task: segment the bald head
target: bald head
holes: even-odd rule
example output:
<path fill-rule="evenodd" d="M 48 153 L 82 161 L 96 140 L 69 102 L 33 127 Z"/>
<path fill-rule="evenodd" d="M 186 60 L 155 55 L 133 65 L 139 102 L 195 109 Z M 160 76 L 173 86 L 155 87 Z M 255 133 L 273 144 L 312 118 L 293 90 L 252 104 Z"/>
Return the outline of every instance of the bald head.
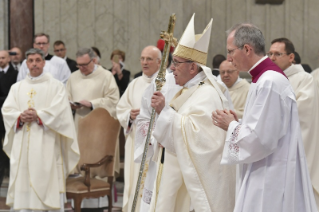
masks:
<path fill-rule="evenodd" d="M 143 73 L 148 76 L 150 77 L 159 70 L 162 56 L 160 51 L 157 47 L 153 46 L 148 46 L 144 48 L 141 54 L 140 60 Z"/>
<path fill-rule="evenodd" d="M 221 78 L 224 83 L 228 88 L 232 87 L 237 80 L 239 75 L 239 71 L 232 65 L 232 63 L 226 60 L 222 62 L 219 67 L 220 73 Z"/>
<path fill-rule="evenodd" d="M 3 50 L 1 50 L 0 53 L 0 66 L 3 70 L 9 63 L 10 61 L 9 53 L 7 51 Z"/>

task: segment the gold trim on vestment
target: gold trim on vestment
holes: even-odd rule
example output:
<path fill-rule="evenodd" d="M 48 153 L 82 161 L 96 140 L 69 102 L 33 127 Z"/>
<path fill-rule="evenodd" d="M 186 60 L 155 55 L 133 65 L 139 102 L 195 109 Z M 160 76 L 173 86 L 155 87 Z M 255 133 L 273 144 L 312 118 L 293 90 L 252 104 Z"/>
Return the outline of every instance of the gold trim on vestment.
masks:
<path fill-rule="evenodd" d="M 178 45 L 175 50 L 173 54 L 175 56 L 181 57 L 186 59 L 189 60 L 196 62 L 205 66 L 206 66 L 207 58 L 207 53 L 199 51 L 200 50 L 195 49 L 179 44 Z"/>

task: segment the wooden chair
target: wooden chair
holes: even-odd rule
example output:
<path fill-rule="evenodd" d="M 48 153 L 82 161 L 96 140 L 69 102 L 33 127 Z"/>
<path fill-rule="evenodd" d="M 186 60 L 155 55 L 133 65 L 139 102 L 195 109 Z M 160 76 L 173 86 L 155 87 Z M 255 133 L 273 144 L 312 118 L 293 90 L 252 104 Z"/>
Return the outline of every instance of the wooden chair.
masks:
<path fill-rule="evenodd" d="M 112 191 L 114 172 L 114 158 L 116 146 L 116 142 L 119 134 L 120 126 L 119 122 L 109 115 L 108 111 L 102 108 L 97 108 L 91 112 L 85 117 L 79 120 L 78 129 L 78 139 L 80 151 L 80 160 L 77 168 L 78 172 L 82 172 L 82 177 L 73 178 L 69 177 L 66 183 L 66 195 L 68 199 L 73 199 L 74 201 L 75 212 L 81 212 L 81 203 L 84 198 L 96 198 L 106 196 L 107 194 L 109 203 L 108 212 L 112 211 Z M 97 175 L 101 178 L 107 177 L 107 182 L 95 178 Z"/>

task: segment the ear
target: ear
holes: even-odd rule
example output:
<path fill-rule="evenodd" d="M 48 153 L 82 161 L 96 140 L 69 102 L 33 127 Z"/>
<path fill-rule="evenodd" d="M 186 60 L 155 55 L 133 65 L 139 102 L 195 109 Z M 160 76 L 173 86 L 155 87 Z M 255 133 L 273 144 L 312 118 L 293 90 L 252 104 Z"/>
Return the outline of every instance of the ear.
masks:
<path fill-rule="evenodd" d="M 289 62 L 292 63 L 293 63 L 294 59 L 295 59 L 295 55 L 292 53 L 291 52 L 288 56 L 289 58 Z"/>
<path fill-rule="evenodd" d="M 250 55 L 252 52 L 252 47 L 250 45 L 246 44 L 243 46 L 243 49 L 245 53 L 245 54 Z"/>

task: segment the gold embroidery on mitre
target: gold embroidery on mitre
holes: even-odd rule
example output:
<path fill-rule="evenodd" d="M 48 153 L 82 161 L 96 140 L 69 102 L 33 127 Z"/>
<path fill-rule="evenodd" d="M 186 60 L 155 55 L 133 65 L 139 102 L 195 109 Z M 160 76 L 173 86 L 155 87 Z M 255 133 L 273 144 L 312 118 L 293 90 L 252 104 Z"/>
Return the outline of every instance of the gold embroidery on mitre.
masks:
<path fill-rule="evenodd" d="M 203 52 L 200 51 L 189 47 L 178 44 L 178 45 L 175 50 L 173 54 L 175 56 L 181 57 L 187 59 L 201 64 L 206 66 L 207 57 L 207 53 Z"/>

